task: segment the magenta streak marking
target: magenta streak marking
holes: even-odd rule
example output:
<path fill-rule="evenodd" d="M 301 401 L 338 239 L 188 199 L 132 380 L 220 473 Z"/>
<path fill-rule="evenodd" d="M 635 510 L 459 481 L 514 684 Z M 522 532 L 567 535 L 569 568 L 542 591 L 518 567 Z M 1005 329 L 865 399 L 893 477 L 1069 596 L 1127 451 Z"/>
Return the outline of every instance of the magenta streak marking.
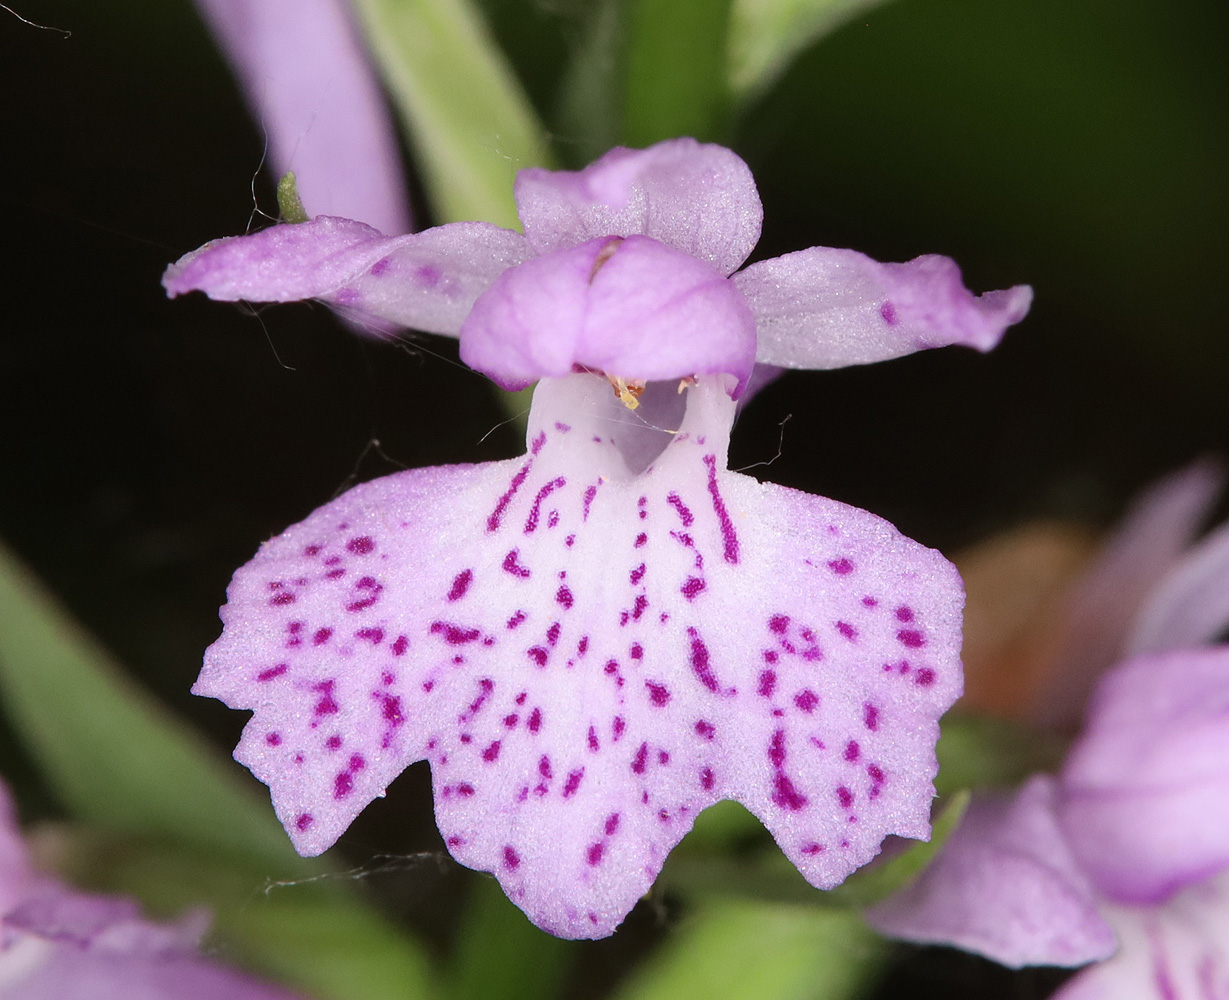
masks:
<path fill-rule="evenodd" d="M 545 432 L 539 432 L 535 438 L 531 445 L 531 454 L 535 456 L 540 452 L 546 441 L 546 436 Z"/>
<path fill-rule="evenodd" d="M 648 606 L 648 598 L 643 594 L 639 594 L 635 599 L 632 614 L 632 620 L 639 620 L 641 616 Z"/>
<path fill-rule="evenodd" d="M 549 658 L 549 651 L 545 648 L 541 646 L 533 646 L 526 650 L 527 655 L 540 667 L 544 667 L 547 663 Z"/>
<path fill-rule="evenodd" d="M 842 808 L 848 809 L 854 804 L 854 795 L 852 791 L 844 786 L 839 786 L 836 790 L 836 794 L 839 802 Z"/>
<path fill-rule="evenodd" d="M 705 687 L 715 693 L 719 688 L 719 683 L 711 669 L 708 650 L 705 644 L 694 627 L 689 627 L 687 631 L 691 640 L 690 661 L 693 672 Z"/>
<path fill-rule="evenodd" d="M 879 709 L 875 706 L 869 703 L 864 703 L 864 723 L 867 729 L 874 731 L 878 729 L 879 723 Z"/>
<path fill-rule="evenodd" d="M 384 586 L 371 576 L 364 576 L 355 585 L 356 590 L 369 592 L 366 595 L 348 604 L 346 609 L 351 612 L 356 612 L 367 608 L 375 604 L 379 599 Z"/>
<path fill-rule="evenodd" d="M 555 490 L 564 486 L 566 482 L 563 477 L 557 477 L 541 487 L 536 496 L 526 520 L 523 530 L 523 534 L 530 534 L 536 531 L 539 521 L 542 502 Z"/>
<path fill-rule="evenodd" d="M 333 635 L 333 628 L 324 627 L 317 630 L 313 636 L 313 645 L 322 645 Z"/>
<path fill-rule="evenodd" d="M 594 842 L 588 849 L 586 858 L 588 866 L 595 867 L 600 864 L 604 851 L 604 845 L 599 842 Z"/>
<path fill-rule="evenodd" d="M 532 711 L 527 722 L 528 729 L 533 733 L 537 733 L 540 729 L 542 725 L 542 713 L 540 708 L 535 707 Z"/>
<path fill-rule="evenodd" d="M 631 764 L 631 770 L 637 774 L 645 774 L 647 763 L 648 748 L 647 743 L 642 742 Z"/>
<path fill-rule="evenodd" d="M 472 570 L 467 568 L 455 576 L 446 598 L 450 602 L 454 602 L 462 598 L 468 590 L 473 580 L 473 574 Z"/>
<path fill-rule="evenodd" d="M 897 639 L 905 646 L 911 648 L 919 648 L 925 645 L 926 641 L 924 636 L 921 632 L 914 630 L 901 630 L 897 632 Z"/>
<path fill-rule="evenodd" d="M 795 811 L 800 811 L 807 803 L 809 799 L 797 790 L 792 781 L 783 771 L 778 770 L 774 777 L 774 788 L 772 799 L 779 806 Z"/>
<path fill-rule="evenodd" d="M 314 714 L 319 715 L 334 714 L 339 712 L 339 705 L 333 697 L 333 693 L 335 686 L 335 680 L 328 680 L 312 686 L 312 690 L 323 695 L 314 708 Z"/>
<path fill-rule="evenodd" d="M 289 666 L 283 663 L 262 671 L 257 676 L 258 682 L 267 682 L 287 672 Z"/>
<path fill-rule="evenodd" d="M 566 610 L 572 608 L 574 601 L 574 597 L 570 589 L 566 585 L 561 585 L 558 589 L 555 598 L 556 602 Z"/>
<path fill-rule="evenodd" d="M 645 563 L 641 563 L 629 573 L 629 581 L 631 585 L 636 585 L 640 583 L 647 571 Z"/>
<path fill-rule="evenodd" d="M 588 746 L 591 752 L 597 752 L 600 748 L 600 743 L 594 726 L 591 725 L 588 730 Z"/>
<path fill-rule="evenodd" d="M 482 635 L 478 629 L 469 629 L 456 624 L 436 620 L 430 627 L 430 634 L 441 634 L 447 643 L 451 645 L 464 645 L 475 641 Z"/>
<path fill-rule="evenodd" d="M 711 790 L 715 783 L 715 774 L 711 768 L 706 767 L 702 769 L 700 777 L 701 785 L 705 790 Z"/>
<path fill-rule="evenodd" d="M 562 793 L 562 798 L 569 798 L 578 790 L 585 773 L 584 767 L 569 772 Z"/>
<path fill-rule="evenodd" d="M 370 627 L 357 630 L 355 634 L 356 638 L 368 641 L 374 645 L 378 645 L 382 643 L 385 635 L 384 630 L 378 627 Z"/>
<path fill-rule="evenodd" d="M 519 554 L 519 549 L 513 549 L 507 553 L 502 563 L 502 569 L 506 572 L 523 579 L 530 577 L 531 573 L 529 569 L 521 565 L 518 560 Z"/>
<path fill-rule="evenodd" d="M 589 515 L 592 502 L 596 495 L 598 489 L 598 485 L 594 484 L 587 487 L 583 496 L 582 509 L 582 521 L 587 521 Z"/>
<path fill-rule="evenodd" d="M 656 707 L 664 707 L 669 701 L 671 697 L 669 690 L 665 685 L 646 680 L 645 685 L 650 695 L 651 703 Z"/>
<path fill-rule="evenodd" d="M 618 830 L 620 822 L 620 813 L 614 813 L 607 817 L 604 826 L 604 831 L 607 836 L 613 836 Z"/>
<path fill-rule="evenodd" d="M 705 455 L 703 460 L 708 469 L 708 486 L 713 508 L 721 527 L 725 561 L 732 564 L 739 563 L 739 541 L 734 526 L 718 489 L 715 454 Z"/>
<path fill-rule="evenodd" d="M 501 742 L 498 739 L 487 746 L 482 752 L 482 759 L 488 763 L 496 761 L 499 757 L 501 746 Z"/>
<path fill-rule="evenodd" d="M 612 737 L 614 742 L 618 742 L 621 738 L 624 732 L 626 723 L 622 716 L 617 716 L 613 719 L 612 728 Z"/>
<path fill-rule="evenodd" d="M 647 534 L 642 532 L 638 534 L 634 542 L 634 547 L 639 548 L 643 546 L 647 543 Z"/>
<path fill-rule="evenodd" d="M 531 459 L 524 464 L 511 481 L 508 489 L 501 497 L 496 507 L 487 520 L 487 532 L 495 532 L 500 526 L 502 518 L 513 498 L 523 484 L 531 469 L 533 463 Z M 544 441 L 544 435 L 539 435 L 539 439 Z"/>
<path fill-rule="evenodd" d="M 848 762 L 854 762 L 858 760 L 860 756 L 860 748 L 858 743 L 854 740 L 849 740 L 844 752 L 844 759 Z"/>
<path fill-rule="evenodd" d="M 705 590 L 706 584 L 704 580 L 690 575 L 679 590 L 688 601 L 693 601 L 699 594 Z"/>
<path fill-rule="evenodd" d="M 667 497 L 667 502 L 675 508 L 682 524 L 686 528 L 691 526 L 694 522 L 694 516 L 676 492 L 670 492 Z"/>

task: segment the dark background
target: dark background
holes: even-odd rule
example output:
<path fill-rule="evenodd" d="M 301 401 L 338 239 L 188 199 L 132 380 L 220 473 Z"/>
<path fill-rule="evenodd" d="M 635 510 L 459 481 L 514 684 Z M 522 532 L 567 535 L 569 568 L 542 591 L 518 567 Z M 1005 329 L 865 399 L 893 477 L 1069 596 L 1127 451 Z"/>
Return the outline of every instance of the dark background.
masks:
<path fill-rule="evenodd" d="M 732 125 L 730 142 L 755 170 L 766 210 L 759 258 L 814 244 L 852 246 L 889 261 L 937 251 L 956 257 L 975 291 L 1030 281 L 1037 291 L 1033 314 L 989 357 L 954 348 L 862 369 L 789 375 L 763 393 L 735 430 L 731 468 L 773 460 L 754 474 L 875 510 L 918 539 L 950 551 L 1027 517 L 1060 516 L 1103 525 L 1148 480 L 1205 452 L 1229 453 L 1229 331 L 1226 314 L 1229 147 L 1229 7 L 1216 0 L 901 0 L 858 18 L 800 60 L 773 91 Z M 483 379 L 458 365 L 454 343 L 423 337 L 383 344 L 353 336 L 325 309 L 305 304 L 256 311 L 190 298 L 166 302 L 157 281 L 165 264 L 209 239 L 246 230 L 255 206 L 275 211 L 268 174 L 257 175 L 264 141 L 188 2 L 20 3 L 21 14 L 73 33 L 35 30 L 0 9 L 0 211 L 5 235 L 0 281 L 0 534 L 158 695 L 230 744 L 243 719 L 188 694 L 231 573 L 261 542 L 355 482 L 404 467 L 505 457 L 521 448 Z M 488 0 L 486 7 L 548 123 L 555 121 L 564 55 L 580 29 L 576 2 Z M 367 812 L 344 842 L 356 854 L 436 849 L 424 767 Z M 1002 981 L 965 956 L 910 960 L 891 996 L 1041 996 L 1052 981 L 1041 974 Z M 10 737 L 0 732 L 5 772 L 29 783 L 31 768 Z M 457 874 L 442 874 L 424 890 L 435 906 Z M 563 156 L 577 143 L 556 132 Z"/>

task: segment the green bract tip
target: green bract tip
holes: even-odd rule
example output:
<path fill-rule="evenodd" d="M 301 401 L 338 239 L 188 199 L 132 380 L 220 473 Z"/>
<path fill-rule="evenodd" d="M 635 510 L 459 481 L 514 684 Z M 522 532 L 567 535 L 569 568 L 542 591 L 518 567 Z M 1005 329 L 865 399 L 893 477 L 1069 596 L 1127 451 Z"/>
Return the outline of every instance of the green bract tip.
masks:
<path fill-rule="evenodd" d="M 293 171 L 289 171 L 280 178 L 277 187 L 277 198 L 280 214 L 284 223 L 301 223 L 309 221 L 309 217 L 300 198 L 297 188 L 296 178 Z"/>

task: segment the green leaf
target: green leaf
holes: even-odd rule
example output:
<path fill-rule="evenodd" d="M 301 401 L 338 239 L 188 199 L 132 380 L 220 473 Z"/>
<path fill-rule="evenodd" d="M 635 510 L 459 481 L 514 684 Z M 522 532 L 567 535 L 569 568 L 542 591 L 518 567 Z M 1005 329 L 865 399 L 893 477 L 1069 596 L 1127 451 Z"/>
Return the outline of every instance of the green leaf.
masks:
<path fill-rule="evenodd" d="M 572 48 L 559 90 L 558 117 L 561 134 L 568 138 L 563 152 L 573 167 L 581 168 L 621 142 L 625 97 L 627 44 L 626 0 L 595 0 L 588 7 L 576 42 Z"/>
<path fill-rule="evenodd" d="M 549 1000 L 557 995 L 575 954 L 575 945 L 556 938 L 534 927 L 517 907 L 511 903 L 493 878 L 480 876 L 473 879 L 453 958 L 450 997 L 454 1000 L 488 1000 L 495 997 L 520 997 Z"/>
<path fill-rule="evenodd" d="M 763 92 L 779 77 L 798 54 L 824 36 L 864 11 L 879 5 L 884 0 L 733 0 L 728 51 L 728 80 L 733 93 L 744 102 Z"/>
<path fill-rule="evenodd" d="M 303 990 L 318 1000 L 415 1000 L 437 996 L 424 946 L 369 908 L 351 891 L 354 876 L 343 872 L 302 879 L 271 882 L 257 870 L 234 866 L 218 856 L 155 842 L 69 827 L 35 839 L 44 844 L 52 840 L 59 872 L 71 881 L 99 891 L 137 896 L 152 916 L 173 917 L 190 907 L 207 905 L 215 918 L 205 945 L 211 955 Z"/>
<path fill-rule="evenodd" d="M 628 0 L 626 92 L 623 131 L 624 140 L 631 146 L 644 146 L 676 136 L 691 136 L 705 141 L 722 137 L 731 107 L 726 68 L 727 38 L 730 26 L 730 0 Z"/>
<path fill-rule="evenodd" d="M 837 1000 L 858 995 L 871 980 L 886 947 L 853 913 L 737 901 L 705 904 L 679 927 L 672 938 L 614 993 L 615 1000 L 781 1000 Z"/>
<path fill-rule="evenodd" d="M 1060 737 L 1016 723 L 981 717 L 948 714 L 941 722 L 941 735 L 937 748 L 940 767 L 935 786 L 941 796 L 965 788 L 1002 787 L 1018 784 L 1032 773 L 1055 770 L 1065 756 L 1066 742 Z"/>
<path fill-rule="evenodd" d="M 727 854 L 679 851 L 669 858 L 658 881 L 659 886 L 695 898 L 739 898 L 832 909 L 862 908 L 879 901 L 911 883 L 928 865 L 957 826 L 968 804 L 970 792 L 963 791 L 951 796 L 932 825 L 931 839 L 926 842 L 916 842 L 895 855 L 877 860 L 855 872 L 838 887 L 825 891 L 814 888 L 775 845 L 749 858 L 734 858 Z"/>
<path fill-rule="evenodd" d="M 100 826 L 139 833 L 241 858 L 274 872 L 289 873 L 321 870 L 296 856 L 267 801 L 243 771 L 170 714 L 126 676 L 99 645 L 54 600 L 29 571 L 0 542 L 0 695 L 4 710 L 59 800 L 74 816 Z"/>
<path fill-rule="evenodd" d="M 480 220 L 518 229 L 511 184 L 518 169 L 531 166 L 550 166 L 551 158 L 546 133 L 513 73 L 470 0 L 355 0 L 355 5 L 386 83 L 410 136 L 423 184 L 439 221 Z"/>

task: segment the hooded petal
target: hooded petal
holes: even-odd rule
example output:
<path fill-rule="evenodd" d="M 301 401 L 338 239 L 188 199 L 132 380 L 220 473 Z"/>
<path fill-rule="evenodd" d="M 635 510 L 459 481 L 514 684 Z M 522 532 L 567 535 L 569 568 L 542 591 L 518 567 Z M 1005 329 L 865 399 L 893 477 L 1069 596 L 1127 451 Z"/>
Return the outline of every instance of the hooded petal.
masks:
<path fill-rule="evenodd" d="M 815 247 L 753 264 L 732 278 L 756 315 L 758 338 L 757 362 L 785 367 L 826 369 L 886 360 L 929 348 L 960 344 L 987 351 L 998 343 L 1007 327 L 1024 319 L 1032 299 L 1032 289 L 1025 285 L 975 296 L 964 287 L 958 266 L 946 256 L 926 255 L 903 264 L 883 264 L 853 250 Z"/>
<path fill-rule="evenodd" d="M 504 272 L 474 306 L 461 329 L 461 360 L 508 388 L 521 389 L 543 376 L 563 377 L 579 367 L 644 381 L 722 373 L 736 376 L 736 397 L 751 374 L 755 353 L 755 324 L 751 313 L 733 285 L 708 263 L 643 236 L 601 238 L 546 254 Z"/>
<path fill-rule="evenodd" d="M 359 219 L 386 232 L 403 233 L 410 229 L 410 214 L 395 133 L 379 87 L 344 0 L 196 0 L 241 80 L 256 118 L 268 137 L 269 156 L 279 176 L 289 170 L 295 171 L 300 194 L 309 212 Z"/>
<path fill-rule="evenodd" d="M 1098 677 L 1121 657 L 1131 629 L 1145 601 L 1194 539 L 1224 485 L 1224 472 L 1217 463 L 1199 462 L 1154 484 L 1135 501 L 1087 571 L 1072 590 L 1066 602 L 1064 635 L 1049 672 L 1052 679 L 1035 708 L 1038 721 L 1073 729 L 1083 716 L 1086 700 Z"/>
<path fill-rule="evenodd" d="M 1136 619 L 1126 646 L 1126 652 L 1131 655 L 1190 646 L 1205 645 L 1219 638 L 1229 625 L 1229 525 L 1223 525 L 1204 539 L 1180 560 L 1152 592 Z"/>
<path fill-rule="evenodd" d="M 451 853 L 464 864 L 492 872 L 536 924 L 563 937 L 596 937 L 610 933 L 654 880 L 666 855 L 707 804 L 736 797 L 763 819 L 789 856 L 815 885 L 832 886 L 875 854 L 885 834 L 927 835 L 938 717 L 959 693 L 959 582 L 951 565 L 869 513 L 725 472 L 725 449 L 734 406 L 719 378 L 705 378 L 691 391 L 679 431 L 659 431 L 658 454 L 624 440 L 633 426 L 603 379 L 576 375 L 539 384 L 530 420 L 531 454 L 512 462 L 407 472 L 359 486 L 268 543 L 230 586 L 223 637 L 211 648 L 195 691 L 256 711 L 235 755 L 272 787 L 275 807 L 300 852 L 322 852 L 409 762 L 431 760 L 439 826 Z"/>
<path fill-rule="evenodd" d="M 1069 756 L 1061 778 L 1060 816 L 1074 853 L 1104 895 L 1119 902 L 1160 902 L 1182 887 L 1206 878 L 1229 865 L 1229 646 L 1138 657 L 1108 675 L 1092 698 L 1086 731 Z"/>
<path fill-rule="evenodd" d="M 1229 996 L 1229 881 L 1223 876 L 1187 889 L 1161 907 L 1105 907 L 1105 912 L 1121 943 L 1119 952 L 1110 959 L 1084 971 L 1055 993 L 1055 1000 L 1215 1000 Z"/>
<path fill-rule="evenodd" d="M 172 297 L 197 289 L 221 301 L 285 302 L 316 298 L 349 311 L 357 317 L 381 320 L 434 333 L 455 335 L 476 300 L 506 268 L 521 262 L 530 252 L 522 235 L 484 223 L 454 223 L 410 235 L 388 238 L 361 222 L 321 216 L 306 223 L 278 225 L 251 235 L 214 240 L 166 268 L 162 284 Z"/>
<path fill-rule="evenodd" d="M 662 142 L 643 150 L 615 148 L 581 171 L 550 171 L 538 168 L 521 170 L 513 189 L 526 236 L 539 254 L 606 236 L 645 235 L 709 263 L 726 276 L 740 266 L 759 240 L 763 209 L 749 167 L 728 148 L 681 138 Z"/>
<path fill-rule="evenodd" d="M 921 943 L 953 945 L 1014 968 L 1030 965 L 1075 966 L 1109 957 L 1117 947 L 1112 929 L 1099 914 L 1096 893 L 1072 856 L 1055 818 L 1053 778 L 1037 775 L 1014 795 L 978 796 L 936 860 L 914 884 L 866 912 L 868 922 L 883 934 Z"/>

